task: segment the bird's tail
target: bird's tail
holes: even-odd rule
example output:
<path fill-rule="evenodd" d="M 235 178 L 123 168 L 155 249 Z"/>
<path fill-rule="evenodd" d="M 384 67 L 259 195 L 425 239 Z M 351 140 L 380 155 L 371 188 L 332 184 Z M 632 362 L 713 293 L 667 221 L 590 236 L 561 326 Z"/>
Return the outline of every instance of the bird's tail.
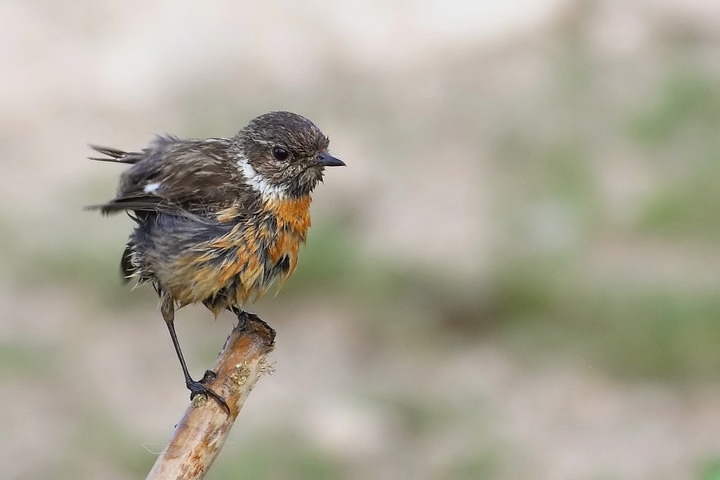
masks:
<path fill-rule="evenodd" d="M 113 148 L 94 145 L 89 145 L 92 149 L 101 154 L 107 157 L 89 157 L 90 160 L 101 161 L 130 164 L 135 164 L 142 158 L 142 154 L 138 152 L 125 152 L 125 151 Z"/>

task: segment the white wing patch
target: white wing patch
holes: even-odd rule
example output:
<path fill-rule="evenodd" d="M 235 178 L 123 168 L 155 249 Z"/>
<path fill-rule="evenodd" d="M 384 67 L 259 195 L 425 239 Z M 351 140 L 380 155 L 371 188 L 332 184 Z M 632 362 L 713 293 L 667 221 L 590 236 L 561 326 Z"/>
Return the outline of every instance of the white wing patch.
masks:
<path fill-rule="evenodd" d="M 150 183 L 144 186 L 143 191 L 147 194 L 153 194 L 157 192 L 161 185 L 161 183 L 157 182 L 153 182 L 155 183 Z"/>
<path fill-rule="evenodd" d="M 259 173 L 256 170 L 249 162 L 246 157 L 240 156 L 237 164 L 250 186 L 261 195 L 264 200 L 274 200 L 281 199 L 286 197 L 286 189 L 281 186 L 273 185 Z"/>

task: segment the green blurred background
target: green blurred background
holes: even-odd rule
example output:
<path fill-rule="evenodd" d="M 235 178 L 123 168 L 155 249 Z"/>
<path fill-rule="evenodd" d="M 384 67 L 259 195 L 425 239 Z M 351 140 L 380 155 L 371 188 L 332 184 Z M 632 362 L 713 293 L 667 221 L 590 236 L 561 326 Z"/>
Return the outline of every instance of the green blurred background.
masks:
<path fill-rule="evenodd" d="M 150 1 L 109 2 L 8 1 L 0 3 L 0 200 L 0 377 L 4 394 L 0 418 L 0 461 L 5 479 L 143 479 L 187 404 L 188 396 L 151 288 L 122 288 L 117 263 L 132 222 L 121 216 L 103 218 L 81 207 L 111 198 L 121 167 L 87 161 L 89 142 L 135 150 L 159 132 L 186 137 L 231 136 L 252 117 L 273 109 L 292 110 L 312 118 L 331 138 L 331 151 L 349 165 L 329 172 L 314 196 L 314 225 L 298 269 L 278 296 L 269 295 L 252 308 L 279 331 L 273 374 L 260 380 L 208 478 L 317 479 L 720 479 L 720 4 L 714 0 L 465 1 L 229 2 Z M 215 321 L 203 307 L 188 307 L 178 314 L 179 335 L 195 377 L 211 365 L 234 321 L 230 314 Z"/>

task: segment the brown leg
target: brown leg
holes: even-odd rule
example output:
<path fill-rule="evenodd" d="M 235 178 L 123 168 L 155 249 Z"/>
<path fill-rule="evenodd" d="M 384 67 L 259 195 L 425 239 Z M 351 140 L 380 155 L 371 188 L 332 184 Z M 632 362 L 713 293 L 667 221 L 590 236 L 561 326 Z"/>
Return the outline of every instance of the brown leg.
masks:
<path fill-rule="evenodd" d="M 215 373 L 207 370 L 205 375 L 201 381 L 194 381 L 190 376 L 177 336 L 174 326 L 174 300 L 168 293 L 164 293 L 162 297 L 161 312 L 168 328 L 173 345 L 181 365 L 187 388 L 191 391 L 191 399 L 200 394 L 208 395 L 214 398 L 229 414 L 230 410 L 223 398 L 206 386 L 203 382 L 214 379 Z"/>

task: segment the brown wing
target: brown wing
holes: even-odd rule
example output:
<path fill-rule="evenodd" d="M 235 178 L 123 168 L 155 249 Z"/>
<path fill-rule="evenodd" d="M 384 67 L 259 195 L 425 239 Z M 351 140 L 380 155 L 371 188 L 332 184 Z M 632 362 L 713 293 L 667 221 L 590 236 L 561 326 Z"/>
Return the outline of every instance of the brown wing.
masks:
<path fill-rule="evenodd" d="M 190 212 L 196 214 L 214 212 L 241 201 L 245 193 L 241 173 L 233 161 L 232 142 L 226 139 L 182 140 L 172 137 L 158 137 L 152 145 L 141 152 L 127 152 L 105 147 L 91 147 L 110 158 L 97 158 L 99 160 L 133 164 L 121 176 L 119 188 L 115 198 L 106 203 L 89 207 L 109 214 L 124 210 L 170 213 Z"/>

